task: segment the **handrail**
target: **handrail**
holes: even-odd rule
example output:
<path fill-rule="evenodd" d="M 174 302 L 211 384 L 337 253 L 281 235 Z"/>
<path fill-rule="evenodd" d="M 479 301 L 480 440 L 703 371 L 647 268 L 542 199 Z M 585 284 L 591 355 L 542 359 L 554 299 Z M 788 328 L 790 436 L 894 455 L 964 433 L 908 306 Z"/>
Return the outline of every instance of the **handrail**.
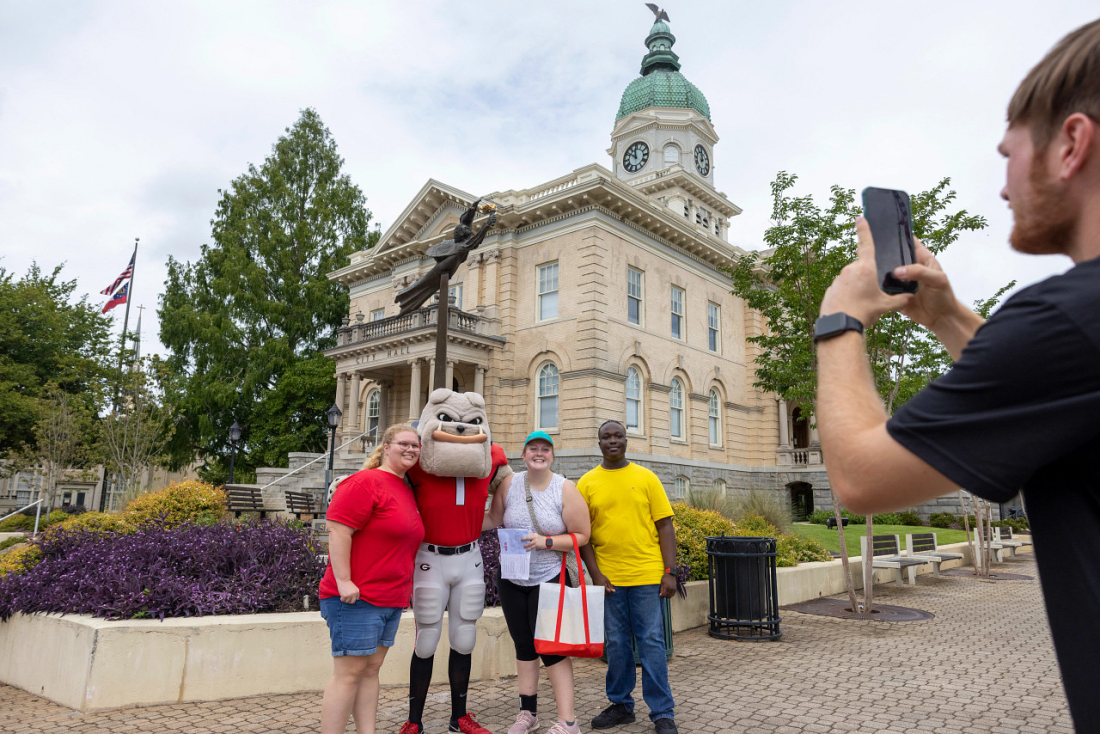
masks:
<path fill-rule="evenodd" d="M 267 484 L 260 488 L 261 491 L 290 476 L 310 465 L 320 460 L 327 458 L 327 454 L 323 454 L 295 469 Z M 351 439 L 332 451 L 334 452 L 356 441 L 372 432 L 371 430 L 367 430 Z"/>
<path fill-rule="evenodd" d="M 28 509 L 33 506 L 38 505 L 38 507 L 36 511 L 35 524 L 32 534 L 32 539 L 36 537 L 41 511 L 41 504 L 44 500 L 44 498 L 40 498 L 24 507 L 17 510 L 1 518 L 0 517 L 0 522 L 21 512 L 26 509 Z"/>

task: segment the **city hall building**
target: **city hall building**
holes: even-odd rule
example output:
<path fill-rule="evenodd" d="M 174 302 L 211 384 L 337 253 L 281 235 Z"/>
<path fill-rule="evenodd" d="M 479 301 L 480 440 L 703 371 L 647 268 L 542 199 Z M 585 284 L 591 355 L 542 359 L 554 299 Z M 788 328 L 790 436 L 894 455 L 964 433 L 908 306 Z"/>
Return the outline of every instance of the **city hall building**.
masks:
<path fill-rule="evenodd" d="M 555 436 L 558 471 L 574 479 L 602 460 L 596 444 L 597 426 L 611 417 L 627 425 L 629 458 L 656 471 L 674 500 L 693 490 L 735 491 L 756 488 L 779 491 L 806 510 L 827 505 L 828 485 L 816 437 L 798 417 L 797 408 L 753 386 L 755 347 L 746 340 L 765 329 L 763 318 L 730 293 L 732 285 L 726 271 L 743 252 L 728 243 L 729 228 L 741 209 L 713 185 L 719 140 L 705 95 L 682 75 L 669 26 L 659 21 L 649 31 L 640 76 L 625 88 L 611 135 L 608 167 L 594 163 L 529 189 L 497 191 L 486 197 L 498 206 L 498 224 L 451 278 L 446 385 L 485 395 L 493 436 L 516 465 L 525 435 L 538 428 Z M 350 289 L 350 311 L 328 356 L 334 359 L 344 441 L 365 433 L 363 449 L 390 424 L 418 418 L 430 389 L 434 367 L 437 305 L 431 304 L 400 316 L 393 297 L 434 265 L 426 249 L 451 236 L 459 216 L 477 197 L 450 184 L 429 179 L 372 249 L 353 254 L 349 265 L 328 276 Z"/>

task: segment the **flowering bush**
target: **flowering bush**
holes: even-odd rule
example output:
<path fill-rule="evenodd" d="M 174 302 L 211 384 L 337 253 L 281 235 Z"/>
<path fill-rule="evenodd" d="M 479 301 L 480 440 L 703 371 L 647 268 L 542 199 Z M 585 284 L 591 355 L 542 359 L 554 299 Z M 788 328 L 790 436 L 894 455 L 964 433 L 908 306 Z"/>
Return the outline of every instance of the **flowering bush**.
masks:
<path fill-rule="evenodd" d="M 134 526 L 148 520 L 163 520 L 168 527 L 187 522 L 202 524 L 210 524 L 222 518 L 226 511 L 227 501 L 223 490 L 212 485 L 196 480 L 187 480 L 173 483 L 162 489 L 138 495 L 126 508 L 123 514 Z"/>
<path fill-rule="evenodd" d="M 709 575 L 709 566 L 706 551 L 706 538 L 717 536 L 734 534 L 734 524 L 716 511 L 698 509 L 682 503 L 673 504 L 674 515 L 673 520 L 677 543 L 677 564 L 688 567 L 687 574 L 690 580 L 706 580 Z"/>
<path fill-rule="evenodd" d="M 287 611 L 301 608 L 302 596 L 315 594 L 325 566 L 317 561 L 315 545 L 307 529 L 298 524 L 248 521 L 236 524 L 195 525 L 188 523 L 172 528 L 163 523 L 147 523 L 131 533 L 105 532 L 92 528 L 59 526 L 26 549 L 15 549 L 2 559 L 10 564 L 9 555 L 37 556 L 41 559 L 32 567 L 0 578 L 0 621 L 16 613 L 54 612 L 87 614 L 111 619 L 152 618 Z"/>

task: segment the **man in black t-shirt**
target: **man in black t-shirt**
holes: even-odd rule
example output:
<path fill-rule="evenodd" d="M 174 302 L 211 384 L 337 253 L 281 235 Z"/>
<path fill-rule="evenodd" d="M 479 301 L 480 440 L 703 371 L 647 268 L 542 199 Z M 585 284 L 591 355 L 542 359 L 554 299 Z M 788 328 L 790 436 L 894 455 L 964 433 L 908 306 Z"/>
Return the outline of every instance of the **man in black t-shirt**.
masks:
<path fill-rule="evenodd" d="M 836 280 L 823 298 L 821 314 L 851 316 L 818 323 L 818 413 L 821 441 L 832 486 L 845 506 L 859 513 L 881 512 L 915 505 L 963 487 L 991 501 L 1006 501 L 1022 488 L 1032 530 L 1052 634 L 1073 719 L 1079 731 L 1100 731 L 1100 470 L 1100 20 L 1067 35 L 1024 79 L 1009 105 L 1007 131 L 998 149 L 1007 159 L 1007 181 L 1002 193 L 1013 212 L 1012 248 L 1028 254 L 1067 254 L 1075 265 L 1070 271 L 1017 292 L 986 323 L 957 300 L 945 275 L 928 250 L 918 246 L 917 264 L 895 270 L 896 277 L 920 283 L 916 295 L 888 296 L 877 285 L 873 244 L 867 222 L 858 220 L 859 256 Z M 955 359 L 952 369 L 888 418 L 875 389 L 859 326 L 871 326 L 884 312 L 897 310 L 932 330 Z"/>

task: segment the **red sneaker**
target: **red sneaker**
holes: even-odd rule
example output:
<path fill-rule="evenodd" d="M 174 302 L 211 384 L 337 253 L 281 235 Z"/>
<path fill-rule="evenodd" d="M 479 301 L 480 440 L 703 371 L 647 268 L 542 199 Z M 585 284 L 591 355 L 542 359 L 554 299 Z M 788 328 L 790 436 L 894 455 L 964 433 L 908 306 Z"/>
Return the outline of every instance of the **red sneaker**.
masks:
<path fill-rule="evenodd" d="M 422 730 L 420 726 L 410 721 L 406 721 L 400 730 L 399 734 L 421 734 Z"/>
<path fill-rule="evenodd" d="M 458 721 L 458 730 L 449 727 L 450 732 L 461 732 L 464 734 L 491 734 L 491 732 L 476 721 L 476 715 L 471 712 L 462 717 Z"/>

